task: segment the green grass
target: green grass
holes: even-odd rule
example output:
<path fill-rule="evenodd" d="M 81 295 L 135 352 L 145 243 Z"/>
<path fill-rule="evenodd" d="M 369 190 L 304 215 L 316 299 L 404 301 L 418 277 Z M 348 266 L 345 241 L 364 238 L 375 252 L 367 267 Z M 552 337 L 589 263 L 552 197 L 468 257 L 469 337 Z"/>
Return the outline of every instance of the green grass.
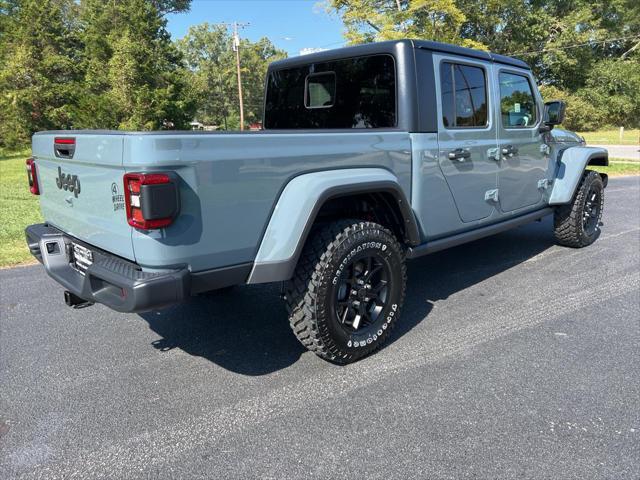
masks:
<path fill-rule="evenodd" d="M 636 175 L 640 175 L 640 162 L 633 162 L 628 160 L 611 158 L 609 167 L 599 166 L 588 166 L 588 168 L 599 172 L 608 174 L 611 177 L 615 176 Z"/>
<path fill-rule="evenodd" d="M 28 187 L 25 165 L 25 161 L 29 154 L 29 150 L 17 152 L 8 152 L 0 151 L 0 268 L 4 267 L 33 262 L 33 258 L 30 254 L 25 242 L 24 229 L 28 225 L 42 221 L 37 197 L 31 194 Z"/>
<path fill-rule="evenodd" d="M 34 259 L 29 252 L 24 239 L 24 228 L 28 225 L 42 221 L 38 203 L 38 198 L 30 193 L 28 189 L 25 168 L 25 160 L 29 155 L 29 150 L 17 152 L 6 152 L 0 151 L 0 268 L 22 264 L 33 263 Z M 640 163 L 633 164 L 621 159 L 612 159 L 609 167 L 592 166 L 588 167 L 611 176 L 634 175 L 640 175 Z"/>
<path fill-rule="evenodd" d="M 625 129 L 622 141 L 619 135 L 619 129 L 613 129 L 611 130 L 601 130 L 593 132 L 579 132 L 586 140 L 588 144 L 603 144 L 626 145 L 636 145 L 640 144 L 640 129 Z"/>

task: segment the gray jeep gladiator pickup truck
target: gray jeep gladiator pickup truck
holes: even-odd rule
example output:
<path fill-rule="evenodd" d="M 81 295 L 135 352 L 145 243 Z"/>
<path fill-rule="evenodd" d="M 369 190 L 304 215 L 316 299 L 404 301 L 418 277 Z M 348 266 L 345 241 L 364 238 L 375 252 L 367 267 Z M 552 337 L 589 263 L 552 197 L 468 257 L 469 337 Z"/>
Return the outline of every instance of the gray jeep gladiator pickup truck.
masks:
<path fill-rule="evenodd" d="M 125 313 L 162 308 L 199 293 L 240 284 L 282 282 L 292 330 L 304 346 L 329 361 L 345 364 L 359 359 L 381 346 L 401 314 L 407 281 L 404 261 L 510 229 L 552 214 L 557 242 L 570 247 L 586 247 L 598 238 L 607 176 L 585 169 L 589 165 L 608 165 L 608 151 L 584 146 L 579 140 L 555 141 L 550 129 L 563 121 L 563 102 L 543 103 L 530 68 L 518 59 L 434 42 L 403 40 L 344 48 L 274 62 L 267 71 L 263 132 L 239 133 L 85 131 L 58 131 L 35 133 L 27 169 L 31 191 L 38 195 L 45 223 L 26 228 L 27 245 L 49 275 L 64 287 L 66 304 L 80 308 L 98 302 Z"/>

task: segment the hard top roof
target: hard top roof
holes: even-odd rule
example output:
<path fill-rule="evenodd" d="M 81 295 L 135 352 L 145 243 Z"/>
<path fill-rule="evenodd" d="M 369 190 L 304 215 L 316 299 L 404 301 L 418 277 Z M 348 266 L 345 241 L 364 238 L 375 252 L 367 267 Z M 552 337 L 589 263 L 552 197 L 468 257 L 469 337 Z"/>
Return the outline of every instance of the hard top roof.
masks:
<path fill-rule="evenodd" d="M 365 44 L 318 52 L 311 54 L 297 56 L 274 62 L 270 65 L 269 70 L 278 69 L 343 58 L 384 53 L 392 53 L 399 46 L 404 45 L 415 48 L 470 57 L 526 69 L 531 69 L 525 62 L 519 59 L 485 51 L 472 49 L 449 44 L 425 40 L 413 40 L 406 39 Z"/>

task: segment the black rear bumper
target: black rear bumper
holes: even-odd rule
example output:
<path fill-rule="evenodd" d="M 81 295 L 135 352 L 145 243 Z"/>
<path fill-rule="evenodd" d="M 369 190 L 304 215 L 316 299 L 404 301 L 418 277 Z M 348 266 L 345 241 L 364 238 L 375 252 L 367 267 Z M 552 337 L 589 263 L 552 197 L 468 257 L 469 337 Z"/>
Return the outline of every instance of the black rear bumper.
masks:
<path fill-rule="evenodd" d="M 105 304 L 115 310 L 122 312 L 140 312 L 165 307 L 182 301 L 189 297 L 191 292 L 191 275 L 187 267 L 175 269 L 150 272 L 142 270 L 140 266 L 110 254 L 86 245 L 93 253 L 93 263 L 84 271 L 74 268 L 71 257 L 72 243 L 83 243 L 66 235 L 59 230 L 44 224 L 36 224 L 28 227 L 25 231 L 27 241 L 30 251 L 44 266 L 48 275 L 58 282 L 68 291 L 87 301 Z"/>

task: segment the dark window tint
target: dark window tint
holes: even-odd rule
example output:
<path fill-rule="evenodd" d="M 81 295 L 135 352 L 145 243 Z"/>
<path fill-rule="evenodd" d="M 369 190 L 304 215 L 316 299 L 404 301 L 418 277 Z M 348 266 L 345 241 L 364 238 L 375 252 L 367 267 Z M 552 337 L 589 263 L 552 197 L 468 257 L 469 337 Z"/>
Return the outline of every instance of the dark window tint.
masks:
<path fill-rule="evenodd" d="M 313 64 L 271 72 L 268 77 L 265 110 L 265 128 L 270 129 L 388 128 L 396 126 L 396 85 L 394 59 L 388 55 L 375 55 Z"/>
<path fill-rule="evenodd" d="M 441 73 L 442 107 L 443 123 L 445 127 L 455 127 L 456 124 L 455 119 L 454 96 L 453 67 L 451 63 L 443 63 L 441 66 Z"/>
<path fill-rule="evenodd" d="M 335 99 L 336 81 L 335 72 L 329 72 L 317 74 L 307 76 L 306 95 L 305 104 L 307 108 L 327 108 L 333 106 Z"/>
<path fill-rule="evenodd" d="M 487 98 L 485 74 L 482 68 L 445 62 L 441 64 L 441 75 L 442 109 L 443 123 L 445 127 L 483 127 L 487 125 Z"/>
<path fill-rule="evenodd" d="M 529 127 L 535 124 L 537 116 L 535 98 L 530 84 L 526 76 L 509 73 L 499 73 L 502 124 L 506 127 Z"/>

